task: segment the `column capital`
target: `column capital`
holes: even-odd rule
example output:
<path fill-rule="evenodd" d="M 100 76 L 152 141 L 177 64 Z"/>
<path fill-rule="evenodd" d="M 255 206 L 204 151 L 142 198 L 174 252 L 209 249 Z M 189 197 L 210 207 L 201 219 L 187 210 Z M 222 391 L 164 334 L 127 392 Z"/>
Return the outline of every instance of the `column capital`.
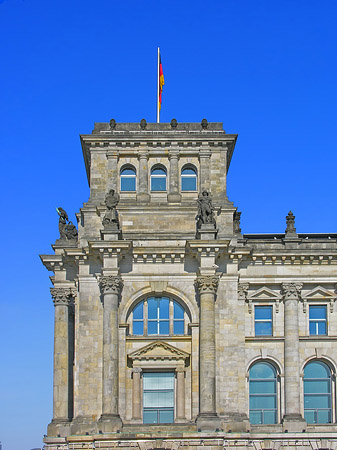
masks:
<path fill-rule="evenodd" d="M 120 276 L 112 276 L 108 275 L 110 276 L 101 276 L 99 280 L 99 283 L 101 291 L 103 295 L 108 294 L 120 294 L 123 288 L 123 284 L 122 279 Z"/>
<path fill-rule="evenodd" d="M 142 368 L 140 367 L 136 367 L 132 368 L 132 373 L 140 373 L 141 375 L 142 371 Z"/>
<path fill-rule="evenodd" d="M 293 300 L 299 300 L 301 295 L 301 290 L 303 286 L 303 283 L 299 282 L 293 282 L 289 283 L 282 283 L 281 288 L 281 292 L 283 296 L 284 300 L 292 299 Z"/>
<path fill-rule="evenodd" d="M 69 306 L 72 301 L 72 299 L 76 296 L 76 292 L 75 288 L 50 288 L 51 295 L 53 299 L 54 306 L 65 305 L 65 306 Z"/>
<path fill-rule="evenodd" d="M 184 367 L 178 366 L 177 368 L 176 366 L 175 372 L 178 373 L 185 373 L 185 369 Z"/>
<path fill-rule="evenodd" d="M 209 293 L 216 294 L 219 282 L 219 276 L 215 275 L 199 275 L 195 281 L 195 285 L 197 288 L 200 294 L 207 293 Z"/>
<path fill-rule="evenodd" d="M 180 152 L 178 148 L 171 148 L 173 149 L 169 149 L 168 159 L 170 160 L 173 159 L 179 159 L 180 153 Z"/>
<path fill-rule="evenodd" d="M 140 150 L 137 155 L 139 160 L 144 159 L 148 160 L 149 158 L 149 151 L 147 150 Z"/>

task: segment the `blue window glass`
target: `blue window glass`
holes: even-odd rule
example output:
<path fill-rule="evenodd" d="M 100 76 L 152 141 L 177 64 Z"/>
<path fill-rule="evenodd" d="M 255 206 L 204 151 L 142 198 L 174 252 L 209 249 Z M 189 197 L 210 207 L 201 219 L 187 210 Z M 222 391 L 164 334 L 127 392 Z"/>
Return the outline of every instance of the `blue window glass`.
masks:
<path fill-rule="evenodd" d="M 181 190 L 184 191 L 196 191 L 197 189 L 197 175 L 195 170 L 191 168 L 184 168 L 181 173 Z"/>
<path fill-rule="evenodd" d="M 149 297 L 146 301 L 142 301 L 136 305 L 132 312 L 132 325 L 133 335 L 184 335 L 185 329 L 185 312 L 183 307 L 176 301 L 167 297 Z"/>
<path fill-rule="evenodd" d="M 254 310 L 255 312 L 255 336 L 271 336 L 273 332 L 272 327 L 272 306 L 255 306 Z"/>
<path fill-rule="evenodd" d="M 151 191 L 166 191 L 166 171 L 162 168 L 153 168 L 151 172 Z"/>
<path fill-rule="evenodd" d="M 327 310 L 325 305 L 309 305 L 309 335 L 327 335 Z"/>
<path fill-rule="evenodd" d="M 271 364 L 264 362 L 259 362 L 252 366 L 249 373 L 249 410 L 250 422 L 253 424 L 273 424 L 277 423 L 277 375 L 275 370 Z"/>
<path fill-rule="evenodd" d="M 134 169 L 130 168 L 126 168 L 121 171 L 120 176 L 120 190 L 124 192 L 127 191 L 136 191 L 136 173 Z"/>
<path fill-rule="evenodd" d="M 332 419 L 331 390 L 331 373 L 329 367 L 325 364 L 319 361 L 308 363 L 304 370 L 304 416 L 307 423 L 331 423 Z"/>
<path fill-rule="evenodd" d="M 170 423 L 174 422 L 174 374 L 170 372 L 165 373 L 161 372 L 155 373 L 149 373 L 145 372 L 143 375 L 143 422 L 148 424 L 153 423 Z"/>

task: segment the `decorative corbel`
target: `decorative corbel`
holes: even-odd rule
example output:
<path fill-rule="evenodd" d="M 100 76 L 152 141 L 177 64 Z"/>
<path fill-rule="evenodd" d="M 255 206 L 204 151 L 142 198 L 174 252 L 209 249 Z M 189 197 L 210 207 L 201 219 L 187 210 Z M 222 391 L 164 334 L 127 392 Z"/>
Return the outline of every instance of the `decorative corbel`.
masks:
<path fill-rule="evenodd" d="M 243 300 L 246 302 L 248 302 L 248 311 L 250 315 L 252 312 L 252 301 L 251 299 L 247 299 L 248 291 L 249 287 L 249 283 L 239 283 L 238 286 L 238 295 L 239 299 Z"/>

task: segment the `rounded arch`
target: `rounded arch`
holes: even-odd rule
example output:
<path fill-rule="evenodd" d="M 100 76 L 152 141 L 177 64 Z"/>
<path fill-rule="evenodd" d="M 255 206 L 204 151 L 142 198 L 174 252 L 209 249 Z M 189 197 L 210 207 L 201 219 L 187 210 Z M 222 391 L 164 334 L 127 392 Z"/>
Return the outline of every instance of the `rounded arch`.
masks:
<path fill-rule="evenodd" d="M 276 371 L 277 375 L 282 376 L 283 374 L 283 368 L 279 360 L 271 355 L 267 355 L 266 357 L 261 357 L 263 356 L 259 355 L 250 360 L 247 365 L 246 368 L 246 376 L 248 380 L 250 370 L 253 365 L 259 362 L 266 362 L 272 365 Z"/>
<path fill-rule="evenodd" d="M 325 355 L 322 355 L 318 357 L 317 355 L 311 355 L 305 359 L 300 369 L 300 374 L 302 378 L 304 375 L 304 370 L 307 365 L 312 362 L 321 362 L 326 364 L 329 368 L 333 376 L 336 376 L 337 370 L 337 366 L 334 360 L 333 360 L 329 357 Z"/>
<path fill-rule="evenodd" d="M 182 192 L 187 191 L 196 191 L 197 189 L 197 178 L 198 174 L 197 169 L 193 164 L 189 163 L 186 163 L 181 169 L 181 190 Z"/>
<path fill-rule="evenodd" d="M 121 192 L 136 191 L 136 184 L 137 172 L 135 167 L 131 164 L 124 164 L 120 169 L 120 190 Z"/>
<path fill-rule="evenodd" d="M 120 306 L 120 323 L 126 323 L 128 317 L 133 309 L 136 305 L 147 297 L 152 295 L 154 296 L 159 294 L 158 292 L 154 292 L 151 286 L 147 286 L 140 289 L 133 293 L 130 297 L 122 299 Z M 191 300 L 188 296 L 179 290 L 168 285 L 159 295 L 167 296 L 171 297 L 183 306 L 190 319 L 192 323 L 197 323 L 199 319 L 199 314 L 196 302 Z"/>

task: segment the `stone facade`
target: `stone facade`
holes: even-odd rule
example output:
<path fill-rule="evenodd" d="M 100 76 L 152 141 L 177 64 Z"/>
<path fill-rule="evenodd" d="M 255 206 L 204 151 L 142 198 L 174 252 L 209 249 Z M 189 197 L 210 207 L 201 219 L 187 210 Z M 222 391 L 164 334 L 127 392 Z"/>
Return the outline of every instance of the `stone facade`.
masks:
<path fill-rule="evenodd" d="M 54 254 L 41 256 L 44 266 L 53 273 L 51 292 L 55 307 L 54 372 L 54 407 L 45 442 L 45 450 L 135 448 L 142 450 L 184 448 L 194 450 L 234 447 L 238 449 L 337 449 L 336 407 L 337 327 L 336 297 L 337 277 L 337 234 L 297 234 L 294 215 L 289 212 L 285 234 L 241 235 L 240 214 L 226 196 L 226 179 L 237 136 L 225 133 L 221 123 L 121 124 L 112 122 L 95 124 L 92 134 L 80 136 L 90 189 L 90 197 L 77 214 L 78 240 L 57 240 L 53 246 Z M 198 195 L 205 190 L 211 194 L 215 223 L 197 224 Z M 106 210 L 105 197 L 112 188 L 118 194 L 114 228 L 102 225 Z M 327 379 L 308 379 L 305 370 L 314 361 L 327 370 Z M 164 394 L 154 384 L 148 393 L 145 380 L 152 376 L 174 381 Z M 275 374 L 274 379 L 254 378 L 252 368 L 264 368 Z M 315 383 L 326 386 L 326 392 L 310 392 Z M 153 404 L 148 407 L 144 398 L 152 398 Z M 170 395 L 173 403 L 161 404 Z"/>

